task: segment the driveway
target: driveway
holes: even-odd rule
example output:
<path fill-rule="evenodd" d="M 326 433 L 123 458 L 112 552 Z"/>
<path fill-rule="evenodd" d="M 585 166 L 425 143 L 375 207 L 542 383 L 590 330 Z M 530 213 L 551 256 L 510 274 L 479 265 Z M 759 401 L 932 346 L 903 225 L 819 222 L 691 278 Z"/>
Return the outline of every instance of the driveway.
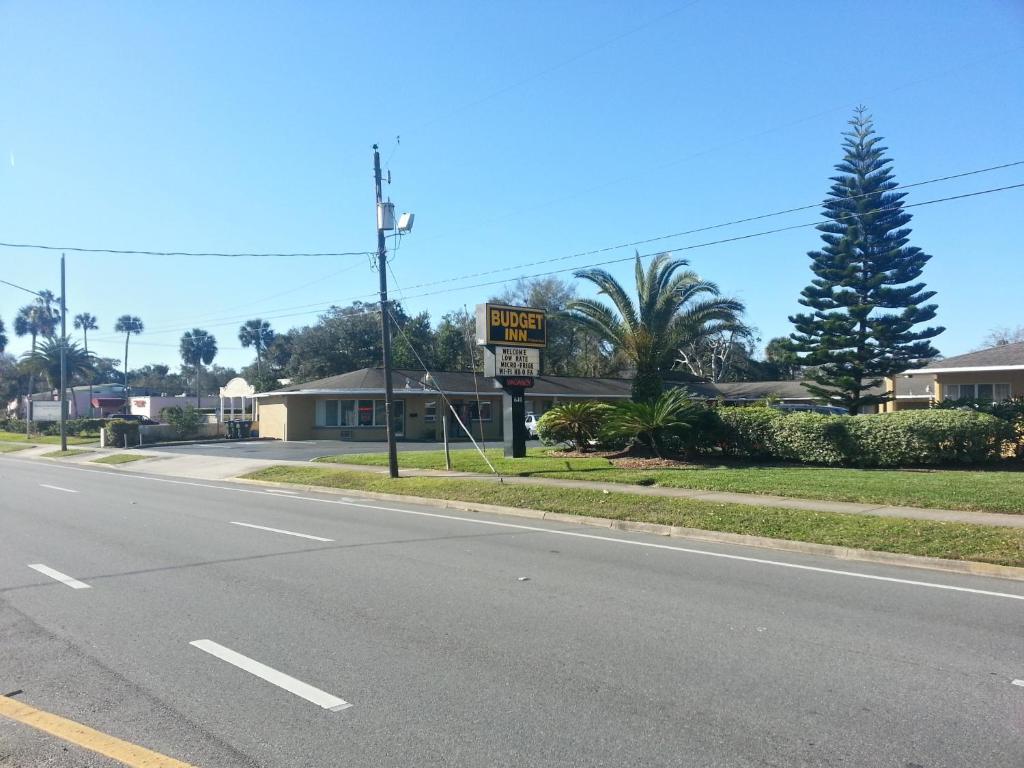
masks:
<path fill-rule="evenodd" d="M 320 440 L 304 441 L 293 441 L 261 440 L 257 441 L 221 441 L 186 445 L 152 446 L 149 450 L 195 455 L 223 456 L 275 460 L 309 460 L 321 456 L 362 453 L 384 453 L 387 449 L 386 442 Z M 434 442 L 398 442 L 399 455 L 405 452 L 443 449 L 443 444 Z M 452 449 L 472 448 L 472 443 L 467 442 L 452 443 Z M 501 442 L 488 442 L 487 448 L 501 447 Z M 528 441 L 528 447 L 540 446 L 538 441 Z"/>

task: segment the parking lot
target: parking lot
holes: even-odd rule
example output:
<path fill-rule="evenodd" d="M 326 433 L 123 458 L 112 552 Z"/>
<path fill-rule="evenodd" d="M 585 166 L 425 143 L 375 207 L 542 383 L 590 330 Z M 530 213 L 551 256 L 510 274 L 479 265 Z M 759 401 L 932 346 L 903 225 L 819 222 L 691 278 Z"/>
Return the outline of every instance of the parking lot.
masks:
<path fill-rule="evenodd" d="M 388 446 L 384 442 L 320 440 L 303 441 L 252 440 L 248 441 L 214 441 L 183 445 L 153 446 L 150 450 L 193 455 L 230 456 L 276 460 L 309 460 L 323 456 L 347 454 L 386 452 Z M 399 454 L 405 452 L 443 449 L 443 444 L 434 442 L 398 442 Z M 465 441 L 450 444 L 454 449 L 472 448 L 472 443 Z M 502 443 L 487 443 L 487 448 L 500 448 Z M 528 441 L 528 447 L 539 446 L 539 441 Z"/>

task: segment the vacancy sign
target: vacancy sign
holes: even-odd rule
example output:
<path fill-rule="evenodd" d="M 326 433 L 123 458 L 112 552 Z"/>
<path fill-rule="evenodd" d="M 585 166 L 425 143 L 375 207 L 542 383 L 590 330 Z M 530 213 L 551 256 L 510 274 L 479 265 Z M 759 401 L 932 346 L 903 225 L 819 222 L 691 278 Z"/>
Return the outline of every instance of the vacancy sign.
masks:
<path fill-rule="evenodd" d="M 529 348 L 498 346 L 493 346 L 493 354 L 485 354 L 485 376 L 492 377 L 535 377 L 540 375 L 540 349 Z"/>

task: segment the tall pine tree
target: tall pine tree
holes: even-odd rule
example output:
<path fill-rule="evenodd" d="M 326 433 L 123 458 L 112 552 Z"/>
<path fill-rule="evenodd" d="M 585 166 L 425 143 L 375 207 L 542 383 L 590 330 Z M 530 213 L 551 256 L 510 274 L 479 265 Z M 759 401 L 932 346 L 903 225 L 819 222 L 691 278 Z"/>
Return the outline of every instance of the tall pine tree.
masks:
<path fill-rule="evenodd" d="M 885 150 L 864 107 L 858 107 L 843 140 L 845 154 L 823 209 L 828 221 L 817 226 L 825 245 L 822 250 L 808 253 L 815 278 L 802 292 L 800 303 L 814 311 L 789 317 L 796 330 L 791 335 L 793 349 L 799 354 L 799 364 L 811 367 L 805 374 L 805 388 L 815 396 L 842 404 L 853 414 L 861 408 L 887 401 L 887 396 L 866 393 L 897 372 L 923 366 L 939 352 L 928 341 L 945 330 L 941 327 L 914 328 L 935 318 L 936 304 L 924 304 L 936 294 L 918 280 L 931 256 L 909 244 L 911 214 L 903 212 L 904 193 L 891 191 L 897 187 Z"/>

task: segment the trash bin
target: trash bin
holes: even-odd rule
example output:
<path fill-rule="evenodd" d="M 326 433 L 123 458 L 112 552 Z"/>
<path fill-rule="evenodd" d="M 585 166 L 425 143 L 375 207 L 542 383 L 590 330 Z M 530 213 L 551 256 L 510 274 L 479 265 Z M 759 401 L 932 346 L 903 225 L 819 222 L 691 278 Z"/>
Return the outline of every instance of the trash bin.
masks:
<path fill-rule="evenodd" d="M 251 434 L 252 420 L 239 420 L 238 425 L 238 437 L 244 439 L 249 438 Z"/>
<path fill-rule="evenodd" d="M 225 422 L 227 430 L 227 435 L 228 439 L 238 439 L 238 424 L 237 420 L 228 420 Z"/>

